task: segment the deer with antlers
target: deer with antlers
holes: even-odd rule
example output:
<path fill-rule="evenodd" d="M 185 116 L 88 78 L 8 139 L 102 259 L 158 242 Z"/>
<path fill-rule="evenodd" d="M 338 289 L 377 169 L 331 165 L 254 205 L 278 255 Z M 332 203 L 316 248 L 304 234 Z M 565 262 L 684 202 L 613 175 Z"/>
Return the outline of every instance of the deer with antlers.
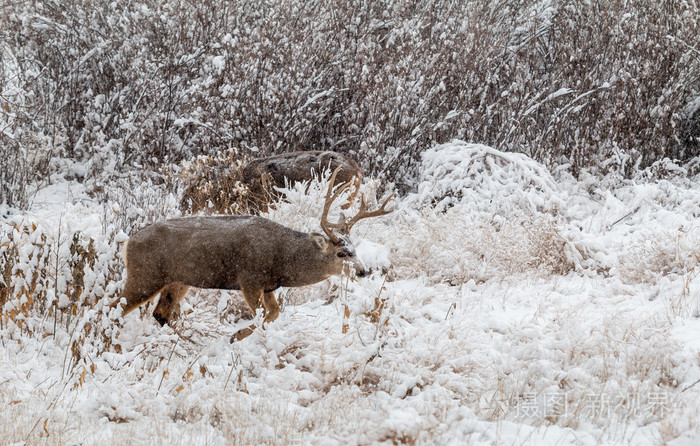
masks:
<path fill-rule="evenodd" d="M 342 184 L 333 192 L 338 168 L 330 178 L 320 225 L 325 234 L 299 232 L 259 216 L 203 216 L 172 219 L 155 223 L 133 234 L 127 242 L 124 253 L 127 274 L 126 283 L 119 299 L 112 304 L 113 308 L 122 306 L 122 317 L 161 294 L 152 316 L 162 325 L 170 323 L 179 316 L 179 304 L 190 287 L 240 290 L 253 313 L 262 305 L 265 323 L 272 322 L 279 316 L 280 308 L 273 291 L 281 287 L 297 287 L 312 284 L 353 269 L 359 277 L 365 274 L 364 264 L 356 257 L 355 249 L 348 236 L 351 229 L 359 220 L 388 214 L 394 210 L 385 208 L 393 194 L 386 199 L 378 209 L 369 212 L 363 195 L 357 214 L 334 223 L 327 221 L 331 205 L 350 184 Z M 233 338 L 240 340 L 251 334 L 254 329 L 252 325 L 239 331 Z"/>

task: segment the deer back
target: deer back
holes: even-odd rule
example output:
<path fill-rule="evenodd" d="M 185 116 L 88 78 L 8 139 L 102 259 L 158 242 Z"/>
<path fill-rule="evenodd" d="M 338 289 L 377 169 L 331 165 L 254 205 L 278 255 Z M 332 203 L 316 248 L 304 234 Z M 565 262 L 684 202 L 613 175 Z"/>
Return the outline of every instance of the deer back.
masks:
<path fill-rule="evenodd" d="M 250 184 L 259 180 L 264 175 L 268 175 L 276 187 L 285 187 L 285 179 L 290 183 L 308 181 L 312 179 L 314 175 L 318 176 L 324 171 L 328 169 L 332 171 L 339 167 L 337 179 L 339 183 L 349 182 L 358 177 L 361 179 L 362 175 L 360 168 L 356 161 L 345 155 L 330 151 L 298 151 L 255 159 L 248 162 L 243 172 L 243 183 Z"/>

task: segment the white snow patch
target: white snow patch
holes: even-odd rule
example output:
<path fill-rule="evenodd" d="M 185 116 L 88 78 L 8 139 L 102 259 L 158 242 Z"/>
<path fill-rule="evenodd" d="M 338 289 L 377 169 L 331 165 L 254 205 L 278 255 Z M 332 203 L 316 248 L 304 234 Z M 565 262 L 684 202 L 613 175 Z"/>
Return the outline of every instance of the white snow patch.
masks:
<path fill-rule="evenodd" d="M 700 188 L 697 181 L 636 179 L 611 185 L 593 177 L 552 176 L 545 167 L 524 156 L 457 141 L 426 151 L 418 192 L 396 200 L 394 214 L 359 222 L 352 233 L 359 259 L 380 271 L 358 282 L 335 278 L 312 286 L 279 291 L 285 304 L 279 318 L 241 342 L 229 343 L 232 333 L 250 324 L 261 325 L 261 312 L 253 320 L 239 319 L 235 309 L 246 305 L 237 291 L 191 290 L 183 302 L 180 322 L 161 328 L 147 309 L 112 319 L 101 316 L 105 299 L 80 307 L 73 316 L 30 310 L 20 327 L 3 318 L 0 334 L 0 404 L 3 418 L 16 421 L 0 424 L 0 437 L 12 443 L 56 438 L 65 444 L 110 441 L 149 443 L 155 441 L 193 444 L 268 443 L 337 444 L 341 443 L 496 444 L 692 444 L 698 436 L 700 323 L 699 239 Z M 13 285 L 26 286 L 38 261 L 47 258 L 61 281 L 45 295 L 46 307 L 71 306 L 70 282 L 68 241 L 58 251 L 42 249 L 78 231 L 93 238 L 94 265 L 83 265 L 85 297 L 115 296 L 122 282 L 103 282 L 127 234 L 111 230 L 116 213 L 144 220 L 173 212 L 150 185 L 137 184 L 117 203 L 96 203 L 77 181 L 58 181 L 37 190 L 31 211 L 0 220 L 0 250 L 18 243 Z M 268 217 L 298 230 L 317 231 L 326 185 L 324 180 L 293 188 Z M 25 297 L 4 302 L 3 316 L 29 303 Z M 84 337 L 92 324 L 115 342 L 107 348 L 99 336 Z M 392 266 L 393 280 L 384 280 L 381 270 Z M 374 203 L 372 183 L 366 182 L 368 201 Z M 335 220 L 340 202 L 330 212 Z"/>

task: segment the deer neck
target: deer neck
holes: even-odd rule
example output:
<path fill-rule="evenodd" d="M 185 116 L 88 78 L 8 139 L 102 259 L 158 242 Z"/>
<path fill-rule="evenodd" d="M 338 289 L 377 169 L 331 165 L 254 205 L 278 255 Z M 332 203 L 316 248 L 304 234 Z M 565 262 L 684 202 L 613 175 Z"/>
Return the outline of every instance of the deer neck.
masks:
<path fill-rule="evenodd" d="M 281 285 L 287 287 L 294 287 L 307 285 L 315 283 L 325 279 L 333 274 L 329 270 L 329 261 L 319 252 L 308 238 L 297 240 L 298 246 L 287 251 L 291 253 L 285 260 L 281 273 Z"/>

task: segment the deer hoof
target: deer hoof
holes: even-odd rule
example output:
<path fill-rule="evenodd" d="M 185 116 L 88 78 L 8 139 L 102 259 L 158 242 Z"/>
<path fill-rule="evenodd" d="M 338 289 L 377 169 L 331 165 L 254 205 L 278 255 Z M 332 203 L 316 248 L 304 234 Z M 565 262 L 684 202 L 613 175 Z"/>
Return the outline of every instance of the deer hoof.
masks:
<path fill-rule="evenodd" d="M 155 315 L 155 313 L 153 316 L 160 325 L 162 327 L 168 323 L 168 320 L 164 317 L 159 315 Z"/>
<path fill-rule="evenodd" d="M 244 328 L 236 332 L 231 338 L 230 342 L 232 343 L 235 341 L 240 341 L 245 338 L 252 334 L 253 330 L 253 329 L 249 328 Z"/>

